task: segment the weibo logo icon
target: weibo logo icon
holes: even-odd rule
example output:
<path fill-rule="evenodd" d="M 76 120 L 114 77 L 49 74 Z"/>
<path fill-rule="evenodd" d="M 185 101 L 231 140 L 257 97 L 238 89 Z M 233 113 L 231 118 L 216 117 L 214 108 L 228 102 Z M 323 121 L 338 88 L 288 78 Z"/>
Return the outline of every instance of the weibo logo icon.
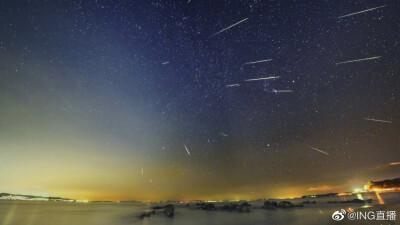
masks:
<path fill-rule="evenodd" d="M 332 219 L 336 221 L 340 221 L 344 219 L 346 212 L 344 209 L 341 209 L 341 211 L 335 211 L 332 215 Z"/>

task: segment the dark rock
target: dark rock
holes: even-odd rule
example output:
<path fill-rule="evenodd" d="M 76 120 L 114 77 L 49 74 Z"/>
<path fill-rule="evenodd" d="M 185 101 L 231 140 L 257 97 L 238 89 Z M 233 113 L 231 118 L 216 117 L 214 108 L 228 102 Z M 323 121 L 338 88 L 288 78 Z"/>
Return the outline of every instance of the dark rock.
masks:
<path fill-rule="evenodd" d="M 271 210 L 275 210 L 277 206 L 277 202 L 273 201 L 265 201 L 263 207 L 265 209 Z"/>
<path fill-rule="evenodd" d="M 232 211 L 237 209 L 238 205 L 236 204 L 227 204 L 229 205 L 224 205 L 221 207 L 220 208 L 221 210 L 225 210 Z"/>
<path fill-rule="evenodd" d="M 155 206 L 151 208 L 154 210 L 164 209 L 172 207 L 173 209 L 173 205 L 172 204 L 168 204 L 164 206 Z"/>
<path fill-rule="evenodd" d="M 266 201 L 264 202 L 264 206 L 267 205 L 273 205 L 271 206 L 277 207 L 278 203 L 277 205 L 277 202 L 273 201 Z"/>
<path fill-rule="evenodd" d="M 170 210 L 166 209 L 163 211 L 166 216 L 169 217 L 173 217 L 174 216 L 174 212 Z"/>
<path fill-rule="evenodd" d="M 140 214 L 138 218 L 141 219 L 146 218 L 144 217 L 149 217 L 152 215 L 149 213 L 142 213 L 141 216 Z"/>
<path fill-rule="evenodd" d="M 174 206 L 170 204 L 171 205 L 167 205 L 163 208 L 165 208 L 163 212 L 164 212 L 164 214 L 168 217 L 173 217 L 174 215 Z"/>
<path fill-rule="evenodd" d="M 245 207 L 245 206 L 234 204 L 228 204 L 230 205 L 225 205 L 219 208 L 222 210 L 226 210 L 231 211 L 238 210 L 239 207 Z"/>
<path fill-rule="evenodd" d="M 277 207 L 279 208 L 283 208 L 287 209 L 288 208 L 292 208 L 296 206 L 292 203 L 288 201 L 282 201 L 280 202 L 279 203 Z"/>
<path fill-rule="evenodd" d="M 239 206 L 245 207 L 249 207 L 252 205 L 246 202 L 243 203 Z"/>
<path fill-rule="evenodd" d="M 199 205 L 199 209 L 211 211 L 216 210 L 215 205 L 212 203 L 200 203 Z"/>
<path fill-rule="evenodd" d="M 150 213 L 154 214 L 156 209 L 157 210 L 164 209 L 163 211 L 164 213 L 167 217 L 171 217 L 174 216 L 174 206 L 171 204 L 167 204 L 169 205 L 161 206 L 156 206 L 152 207 L 153 211 Z"/>
<path fill-rule="evenodd" d="M 244 203 L 239 205 L 237 204 L 232 204 L 224 205 L 219 208 L 221 210 L 233 211 L 242 212 L 250 212 L 250 209 L 248 207 L 251 205 L 247 203 Z"/>
<path fill-rule="evenodd" d="M 230 205 L 224 205 L 219 208 L 219 209 L 224 210 L 229 210 Z"/>
<path fill-rule="evenodd" d="M 271 205 L 266 205 L 268 206 L 263 206 L 264 209 L 272 210 L 276 210 L 276 207 Z"/>

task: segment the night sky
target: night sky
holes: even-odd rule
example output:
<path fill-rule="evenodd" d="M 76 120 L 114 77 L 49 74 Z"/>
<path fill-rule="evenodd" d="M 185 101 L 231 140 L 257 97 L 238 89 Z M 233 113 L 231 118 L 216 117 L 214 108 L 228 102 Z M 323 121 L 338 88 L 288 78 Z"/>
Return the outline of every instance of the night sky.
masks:
<path fill-rule="evenodd" d="M 400 4 L 394 0 L 376 1 L 323 0 L 309 1 L 213 1 L 188 0 L 130 1 L 1 1 L 0 9 L 0 192 L 27 193 L 98 200 L 219 199 L 291 197 L 307 194 L 346 191 L 361 186 L 370 179 L 383 179 L 399 176 L 400 166 L 388 164 L 400 160 Z M 244 81 L 264 77 L 276 77 L 268 80 Z M 273 60 L 252 64 L 248 63 L 268 59 Z M 356 12 L 362 13 L 338 18 Z"/>

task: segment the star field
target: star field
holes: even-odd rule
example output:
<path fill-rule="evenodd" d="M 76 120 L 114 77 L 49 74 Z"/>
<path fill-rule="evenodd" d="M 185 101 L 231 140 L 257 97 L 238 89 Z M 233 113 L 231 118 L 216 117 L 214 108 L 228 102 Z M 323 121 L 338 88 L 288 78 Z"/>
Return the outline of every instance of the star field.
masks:
<path fill-rule="evenodd" d="M 288 196 L 307 194 L 307 187 L 323 184 L 352 187 L 351 178 L 358 172 L 399 160 L 400 133 L 400 77 L 400 31 L 399 4 L 395 1 L 256 1 L 100 1 L 19 1 L 0 2 L 0 168 L 10 173 L 0 181 L 0 186 L 29 192 L 75 193 L 92 198 L 128 199 L 227 198 L 238 195 L 247 197 Z M 21 189 L 21 181 L 29 186 L 41 185 L 40 189 Z M 340 17 L 376 7 L 380 8 L 344 17 Z M 272 79 L 246 81 L 265 77 L 276 77 Z M 39 167 L 41 160 L 53 162 Z M 56 174 L 64 174 L 65 179 L 59 180 Z M 285 187 L 300 187 L 293 192 Z M 390 121 L 386 123 L 362 118 Z M 81 191 L 90 189 L 94 194 Z"/>

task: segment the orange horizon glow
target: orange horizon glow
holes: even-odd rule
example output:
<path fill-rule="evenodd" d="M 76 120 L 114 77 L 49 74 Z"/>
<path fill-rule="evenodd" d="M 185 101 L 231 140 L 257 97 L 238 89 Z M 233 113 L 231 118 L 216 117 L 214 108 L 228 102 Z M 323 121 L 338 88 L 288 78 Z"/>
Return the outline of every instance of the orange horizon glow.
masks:
<path fill-rule="evenodd" d="M 54 194 L 44 194 L 46 193 L 15 191 L 17 192 L 4 192 L 16 195 L 20 194 L 23 195 L 31 195 L 45 197 L 59 197 L 69 199 L 77 200 L 100 201 L 111 201 L 115 202 L 126 201 L 131 201 L 135 200 L 145 202 L 170 201 L 176 201 L 187 202 L 196 200 L 203 201 L 214 201 L 219 202 L 228 200 L 231 201 L 247 200 L 248 201 L 260 199 L 288 199 L 299 198 L 304 195 L 310 195 L 309 193 L 305 193 L 305 191 L 296 194 L 293 192 L 289 193 L 277 192 L 274 196 L 268 195 L 258 195 L 242 194 L 208 195 L 195 195 L 192 197 L 185 196 L 177 198 L 168 197 L 168 195 L 162 194 L 158 194 L 150 192 L 147 193 L 143 192 L 143 196 L 147 195 L 152 197 L 144 197 L 142 198 L 127 194 L 123 195 L 119 193 L 114 192 L 104 196 L 104 192 L 97 192 L 85 191 L 80 194 L 68 192 L 51 192 Z M 400 188 L 374 188 L 368 191 L 370 192 L 374 192 L 378 199 L 380 204 L 384 204 L 384 201 L 378 193 L 395 192 L 400 192 Z M 339 192 L 337 196 L 345 196 L 355 194 L 350 192 Z M 293 191 L 297 188 L 291 188 L 289 190 Z M 283 187 L 281 191 L 288 191 L 288 189 L 283 190 Z"/>

